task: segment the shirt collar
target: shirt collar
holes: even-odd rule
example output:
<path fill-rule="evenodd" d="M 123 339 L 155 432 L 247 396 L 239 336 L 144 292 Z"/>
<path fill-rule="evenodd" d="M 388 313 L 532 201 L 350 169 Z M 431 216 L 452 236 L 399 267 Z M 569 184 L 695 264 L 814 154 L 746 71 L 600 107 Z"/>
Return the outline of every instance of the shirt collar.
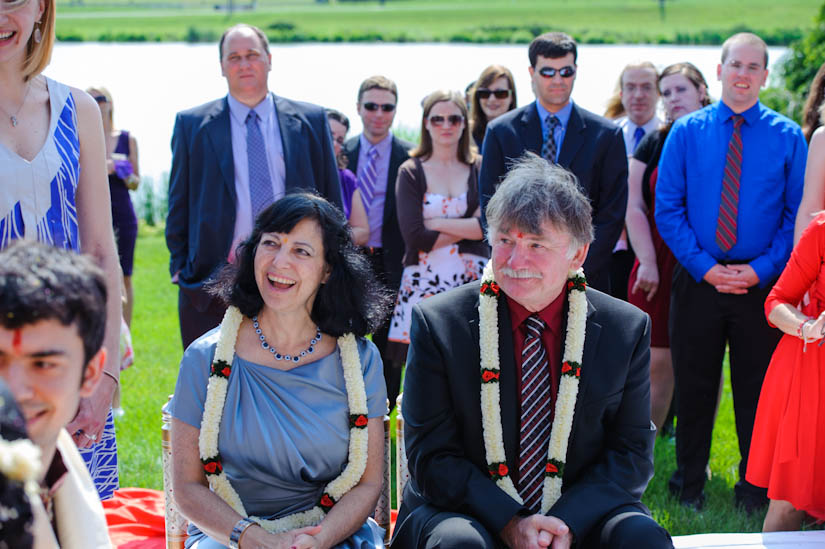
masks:
<path fill-rule="evenodd" d="M 391 130 L 386 137 L 374 145 L 367 139 L 363 133 L 360 136 L 359 140 L 360 146 L 366 154 L 372 147 L 376 148 L 379 157 L 385 157 L 390 148 L 393 136 Z"/>
<path fill-rule="evenodd" d="M 752 125 L 760 118 L 762 109 L 761 102 L 757 100 L 757 102 L 751 107 L 745 111 L 738 113 L 742 115 L 748 125 Z M 731 116 L 736 115 L 729 106 L 725 104 L 723 100 L 718 101 L 718 114 L 720 121 L 725 122 L 729 120 Z"/>
<path fill-rule="evenodd" d="M 661 124 L 657 116 L 654 115 L 650 120 L 643 125 L 640 126 L 636 124 L 627 116 L 619 121 L 619 125 L 623 127 L 625 126 L 629 128 L 629 133 L 632 135 L 637 128 L 642 128 L 646 134 L 655 129 Z"/>
<path fill-rule="evenodd" d="M 558 119 L 562 128 L 566 128 L 568 122 L 572 111 L 573 101 L 571 100 L 559 111 L 556 113 L 551 113 L 542 106 L 540 102 L 536 99 L 535 103 L 540 120 L 543 125 L 547 115 L 553 115 Z"/>
<path fill-rule="evenodd" d="M 263 100 L 252 108 L 240 102 L 230 94 L 226 94 L 231 115 L 242 125 L 246 123 L 247 116 L 253 108 L 262 120 L 266 120 L 274 114 L 274 102 L 268 93 Z"/>
<path fill-rule="evenodd" d="M 561 331 L 562 317 L 563 308 L 566 301 L 566 292 L 562 291 L 557 298 L 543 309 L 535 313 L 529 311 L 513 299 L 506 298 L 509 310 L 514 334 L 529 316 L 536 314 L 544 321 L 548 329 L 555 335 L 559 335 Z"/>

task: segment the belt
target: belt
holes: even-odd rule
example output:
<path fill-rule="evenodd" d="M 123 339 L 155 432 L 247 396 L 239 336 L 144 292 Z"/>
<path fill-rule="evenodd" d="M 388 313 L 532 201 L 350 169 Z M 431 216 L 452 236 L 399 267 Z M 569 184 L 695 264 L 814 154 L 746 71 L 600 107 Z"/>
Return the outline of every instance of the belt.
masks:
<path fill-rule="evenodd" d="M 725 259 L 723 260 L 716 260 L 718 264 L 722 265 L 741 264 L 749 264 L 754 259 Z"/>

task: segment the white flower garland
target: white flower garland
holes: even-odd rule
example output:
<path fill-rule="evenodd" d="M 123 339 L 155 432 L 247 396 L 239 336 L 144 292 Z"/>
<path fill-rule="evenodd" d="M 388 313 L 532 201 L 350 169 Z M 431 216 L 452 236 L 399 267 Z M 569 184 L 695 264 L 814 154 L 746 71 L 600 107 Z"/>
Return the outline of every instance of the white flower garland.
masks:
<path fill-rule="evenodd" d="M 547 513 L 561 495 L 562 481 L 572 423 L 578 391 L 585 336 L 587 305 L 585 294 L 586 281 L 582 270 L 569 272 L 567 286 L 569 311 L 562 365 L 562 373 L 555 408 L 555 416 L 549 440 L 541 507 L 541 514 Z M 504 449 L 500 410 L 500 369 L 498 315 L 497 307 L 500 288 L 495 281 L 491 260 L 485 267 L 482 276 L 479 310 L 481 373 L 482 378 L 481 397 L 482 426 L 489 473 L 498 486 L 517 502 L 524 503 L 509 475 Z"/>
<path fill-rule="evenodd" d="M 257 517 L 248 517 L 271 533 L 278 533 L 318 524 L 335 503 L 360 481 L 366 468 L 368 445 L 367 418 L 367 399 L 356 339 L 352 333 L 338 337 L 348 402 L 350 432 L 348 462 L 343 472 L 326 486 L 322 496 L 313 508 L 274 520 L 268 520 Z M 199 437 L 199 452 L 211 489 L 244 518 L 248 516 L 243 504 L 222 468 L 221 458 L 218 449 L 218 438 L 230 373 L 235 352 L 235 344 L 243 316 L 237 308 L 233 306 L 228 308 L 220 327 L 220 334 L 210 375 Z"/>

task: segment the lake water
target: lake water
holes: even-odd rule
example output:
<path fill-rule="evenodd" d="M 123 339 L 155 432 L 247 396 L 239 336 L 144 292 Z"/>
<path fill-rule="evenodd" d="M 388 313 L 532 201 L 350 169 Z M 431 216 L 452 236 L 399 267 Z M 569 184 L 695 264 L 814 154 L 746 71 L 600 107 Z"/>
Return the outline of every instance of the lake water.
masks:
<path fill-rule="evenodd" d="M 526 45 L 372 44 L 305 44 L 301 45 L 272 45 L 273 68 L 269 80 L 270 90 L 280 95 L 338 109 L 351 118 L 351 136 L 360 132 L 361 124 L 356 112 L 357 89 L 364 78 L 374 74 L 383 74 L 395 80 L 400 90 L 395 125 L 411 129 L 420 127 L 420 101 L 433 90 L 443 88 L 462 90 L 489 64 L 501 64 L 511 69 L 516 79 L 518 105 L 534 100 L 530 87 Z M 170 141 L 176 112 L 225 95 L 227 91 L 225 79 L 221 76 L 217 45 L 168 43 L 134 44 L 86 43 L 56 45 L 51 63 L 45 73 L 52 78 L 80 88 L 98 85 L 106 86 L 113 95 L 115 126 L 132 132 L 139 141 L 141 173 L 158 181 L 169 169 L 171 160 Z M 583 45 L 579 47 L 577 78 L 572 98 L 587 110 L 602 113 L 623 66 L 631 61 L 649 60 L 661 68 L 674 62 L 691 61 L 702 71 L 709 83 L 711 95 L 718 99 L 721 89 L 715 75 L 721 48 L 713 46 Z M 785 48 L 770 48 L 771 66 L 786 52 Z"/>

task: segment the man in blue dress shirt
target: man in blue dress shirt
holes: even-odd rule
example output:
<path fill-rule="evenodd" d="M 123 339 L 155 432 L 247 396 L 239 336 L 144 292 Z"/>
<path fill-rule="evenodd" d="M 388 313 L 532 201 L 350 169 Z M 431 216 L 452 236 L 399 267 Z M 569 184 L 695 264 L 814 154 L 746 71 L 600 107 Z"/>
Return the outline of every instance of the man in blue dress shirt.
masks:
<path fill-rule="evenodd" d="M 677 469 L 670 481 L 670 488 L 683 504 L 701 509 L 720 377 L 725 350 L 729 345 L 732 390 L 741 461 L 739 467 L 740 479 L 735 488 L 736 502 L 751 513 L 767 503 L 766 492 L 744 481 L 751 436 L 762 381 L 780 333 L 767 325 L 763 309 L 766 296 L 788 260 L 792 246 L 794 219 L 801 197 L 807 148 L 799 125 L 760 104 L 757 97 L 768 76 L 766 43 L 756 35 L 741 32 L 728 39 L 723 45 L 717 76 L 722 83 L 722 101 L 676 121 L 666 141 L 659 164 L 655 217 L 661 235 L 680 263 L 674 273 L 671 297 L 670 329 L 677 398 Z"/>

